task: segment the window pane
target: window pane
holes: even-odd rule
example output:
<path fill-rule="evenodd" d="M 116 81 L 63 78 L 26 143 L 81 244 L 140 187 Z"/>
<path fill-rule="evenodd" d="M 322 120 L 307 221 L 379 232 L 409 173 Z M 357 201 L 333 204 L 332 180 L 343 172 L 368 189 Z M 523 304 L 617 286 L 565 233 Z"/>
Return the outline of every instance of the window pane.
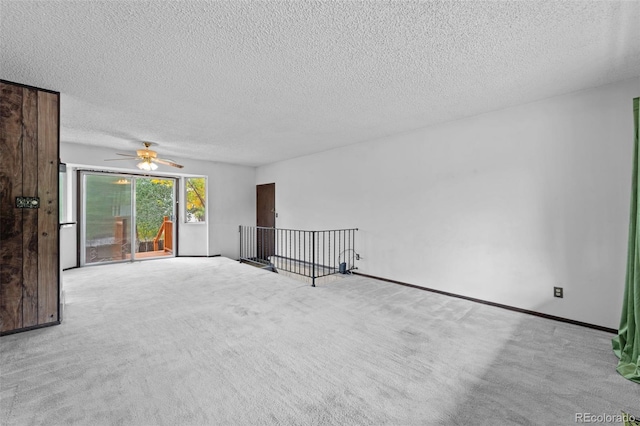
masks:
<path fill-rule="evenodd" d="M 66 172 L 60 171 L 59 174 L 59 223 L 67 222 L 68 220 L 66 213 L 66 205 L 67 201 L 66 186 L 67 182 L 66 177 Z"/>
<path fill-rule="evenodd" d="M 186 223 L 204 222 L 206 217 L 206 179 L 203 177 L 197 177 L 195 178 L 186 178 L 185 183 L 186 204 L 185 219 Z"/>
<path fill-rule="evenodd" d="M 85 264 L 130 259 L 131 250 L 130 237 L 131 233 L 130 229 L 132 212 L 131 199 L 131 187 L 130 180 L 109 175 L 85 175 L 84 186 L 85 242 Z"/>
<path fill-rule="evenodd" d="M 139 177 L 135 179 L 136 193 L 135 192 L 136 203 L 136 237 L 139 242 L 148 242 L 153 241 L 163 223 L 165 215 L 170 219 L 173 217 L 173 180 L 169 179 L 149 178 Z"/>

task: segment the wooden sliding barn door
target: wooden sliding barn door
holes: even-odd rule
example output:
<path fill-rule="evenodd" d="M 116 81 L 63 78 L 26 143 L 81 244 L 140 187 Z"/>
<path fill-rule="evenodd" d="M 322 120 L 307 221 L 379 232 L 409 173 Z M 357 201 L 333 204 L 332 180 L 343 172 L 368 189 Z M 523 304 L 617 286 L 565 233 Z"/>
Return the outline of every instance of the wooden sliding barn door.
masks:
<path fill-rule="evenodd" d="M 0 315 L 0 334 L 4 334 L 59 323 L 59 189 L 58 185 L 59 143 L 59 93 L 34 88 L 0 80 Z"/>

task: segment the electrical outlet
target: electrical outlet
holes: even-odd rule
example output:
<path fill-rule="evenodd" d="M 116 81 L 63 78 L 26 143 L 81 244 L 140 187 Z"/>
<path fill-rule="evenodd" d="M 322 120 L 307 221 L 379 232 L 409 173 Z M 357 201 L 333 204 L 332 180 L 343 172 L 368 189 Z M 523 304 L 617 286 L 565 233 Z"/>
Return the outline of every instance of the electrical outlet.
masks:
<path fill-rule="evenodd" d="M 561 287 L 554 287 L 554 297 L 561 298 L 563 298 L 563 288 Z"/>

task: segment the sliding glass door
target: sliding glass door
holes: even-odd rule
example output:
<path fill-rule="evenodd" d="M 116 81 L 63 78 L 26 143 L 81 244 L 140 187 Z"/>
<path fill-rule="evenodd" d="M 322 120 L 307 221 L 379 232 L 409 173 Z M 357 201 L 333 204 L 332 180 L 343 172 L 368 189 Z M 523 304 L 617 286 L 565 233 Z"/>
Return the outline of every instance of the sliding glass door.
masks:
<path fill-rule="evenodd" d="M 133 205 L 131 179 L 124 176 L 107 175 L 83 173 L 82 179 L 83 189 L 83 227 L 83 247 L 81 251 L 81 264 L 87 264 L 125 260 L 131 259 L 132 224 L 132 203 Z"/>
<path fill-rule="evenodd" d="M 174 255 L 175 196 L 175 179 L 140 177 L 135 177 L 134 181 L 135 195 L 135 239 L 136 243 L 134 257 L 139 258 L 145 258 Z"/>
<path fill-rule="evenodd" d="M 176 180 L 172 178 L 158 177 L 143 177 L 92 172 L 81 172 L 82 196 L 81 265 L 111 262 L 127 261 L 175 255 L 175 206 Z"/>

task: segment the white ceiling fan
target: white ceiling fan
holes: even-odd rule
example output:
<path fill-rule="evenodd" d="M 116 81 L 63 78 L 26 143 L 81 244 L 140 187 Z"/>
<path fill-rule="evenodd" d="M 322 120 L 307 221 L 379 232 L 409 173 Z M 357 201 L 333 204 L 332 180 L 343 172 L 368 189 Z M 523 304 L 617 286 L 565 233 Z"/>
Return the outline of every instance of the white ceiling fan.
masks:
<path fill-rule="evenodd" d="M 159 164 L 166 165 L 178 168 L 183 168 L 184 166 L 179 164 L 172 160 L 158 158 L 156 151 L 149 149 L 152 143 L 143 141 L 144 149 L 137 150 L 135 154 L 130 154 L 116 153 L 116 154 L 127 158 L 107 159 L 103 160 L 105 161 L 141 160 L 136 166 L 140 169 L 147 171 L 157 170 Z"/>

